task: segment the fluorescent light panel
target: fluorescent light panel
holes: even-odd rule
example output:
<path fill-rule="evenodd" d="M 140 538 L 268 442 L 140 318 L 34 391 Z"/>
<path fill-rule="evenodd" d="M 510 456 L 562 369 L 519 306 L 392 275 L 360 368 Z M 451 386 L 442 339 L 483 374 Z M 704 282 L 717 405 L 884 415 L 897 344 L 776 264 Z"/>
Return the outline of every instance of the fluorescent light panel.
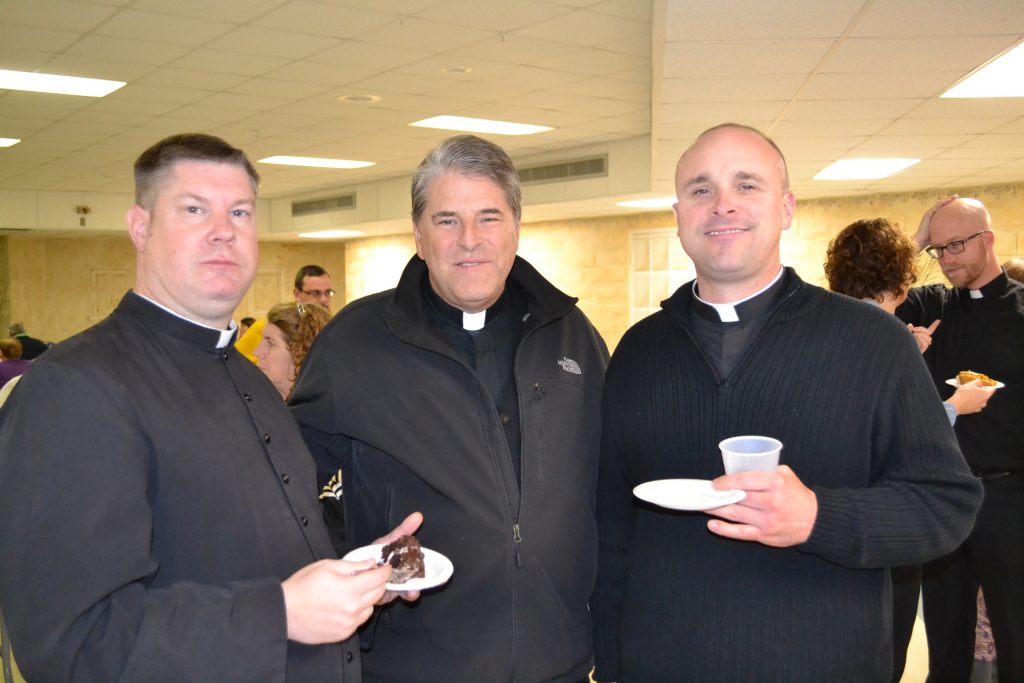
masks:
<path fill-rule="evenodd" d="M 1024 97 L 1024 44 L 1023 42 L 974 72 L 942 94 L 940 98 L 983 98 L 1006 97 Z"/>
<path fill-rule="evenodd" d="M 16 90 L 57 94 L 96 97 L 103 97 L 123 87 L 127 83 L 117 81 L 7 70 L 0 69 L 0 89 Z"/>
<path fill-rule="evenodd" d="M 677 198 L 674 196 L 661 197 L 635 200 L 621 201 L 616 203 L 617 206 L 629 208 L 639 208 L 660 209 L 671 208 L 676 202 Z"/>
<path fill-rule="evenodd" d="M 363 235 L 364 231 L 345 229 L 333 229 L 314 232 L 305 232 L 298 235 L 300 238 L 321 239 L 337 238 L 354 237 Z"/>
<path fill-rule="evenodd" d="M 854 180 L 877 179 L 888 177 L 920 162 L 920 159 L 898 158 L 863 158 L 838 160 L 826 167 L 813 177 L 814 180 Z"/>
<path fill-rule="evenodd" d="M 10 147 L 20 142 L 20 139 L 12 138 L 0 138 L 0 148 Z"/>
<path fill-rule="evenodd" d="M 375 162 L 339 159 L 291 156 L 279 155 L 260 159 L 259 163 L 321 168 L 348 169 L 364 168 L 375 165 Z"/>
<path fill-rule="evenodd" d="M 505 135 L 529 135 L 553 130 L 552 127 L 528 124 L 473 118 L 456 116 L 442 115 L 410 123 L 409 126 L 478 133 L 485 133 Z"/>

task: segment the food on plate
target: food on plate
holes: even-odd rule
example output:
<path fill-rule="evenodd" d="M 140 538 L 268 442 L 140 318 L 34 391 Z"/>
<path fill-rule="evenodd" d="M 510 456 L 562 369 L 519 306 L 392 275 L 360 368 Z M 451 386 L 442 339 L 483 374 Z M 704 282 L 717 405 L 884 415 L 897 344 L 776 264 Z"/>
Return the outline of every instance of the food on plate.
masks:
<path fill-rule="evenodd" d="M 406 582 L 413 578 L 421 578 L 425 577 L 424 555 L 417 539 L 410 535 L 405 535 L 390 543 L 383 546 L 381 553 L 381 564 L 388 563 L 392 568 L 390 583 L 401 584 Z"/>
<path fill-rule="evenodd" d="M 958 372 L 957 379 L 959 384 L 963 385 L 975 380 L 979 380 L 982 386 L 996 386 L 998 382 L 984 374 L 975 372 L 968 370 Z"/>

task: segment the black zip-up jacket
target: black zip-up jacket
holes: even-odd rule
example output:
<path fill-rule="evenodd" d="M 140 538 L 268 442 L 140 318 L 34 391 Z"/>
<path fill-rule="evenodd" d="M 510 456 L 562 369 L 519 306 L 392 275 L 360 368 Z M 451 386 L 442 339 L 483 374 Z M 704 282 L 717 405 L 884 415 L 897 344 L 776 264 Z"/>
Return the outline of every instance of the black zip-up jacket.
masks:
<path fill-rule="evenodd" d="M 418 540 L 451 558 L 456 571 L 446 587 L 426 592 L 415 606 L 399 603 L 386 607 L 364 634 L 363 672 L 366 680 L 447 683 L 577 681 L 586 677 L 592 662 L 591 619 L 587 603 L 594 584 L 596 559 L 595 493 L 600 433 L 601 388 L 608 355 L 604 341 L 571 299 L 555 288 L 525 261 L 517 257 L 508 281 L 527 296 L 527 319 L 514 362 L 521 428 L 521 486 L 517 480 L 497 409 L 479 377 L 452 348 L 431 334 L 423 287 L 427 266 L 415 256 L 405 269 L 397 288 L 352 302 L 323 330 L 306 360 L 292 399 L 293 412 L 325 478 L 342 468 L 349 539 L 355 546 L 371 542 L 418 509 L 425 517 Z"/>

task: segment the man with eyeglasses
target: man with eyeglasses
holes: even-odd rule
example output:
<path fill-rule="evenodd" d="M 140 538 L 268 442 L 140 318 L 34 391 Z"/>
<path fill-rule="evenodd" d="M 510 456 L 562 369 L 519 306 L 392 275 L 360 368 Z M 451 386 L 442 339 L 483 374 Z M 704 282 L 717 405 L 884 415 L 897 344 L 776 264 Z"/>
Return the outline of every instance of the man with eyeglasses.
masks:
<path fill-rule="evenodd" d="M 304 266 L 297 271 L 294 282 L 293 296 L 295 301 L 299 303 L 316 303 L 331 311 L 331 303 L 336 291 L 332 288 L 331 275 L 319 265 L 311 264 Z M 263 331 L 267 321 L 266 316 L 256 320 L 238 339 L 235 344 L 235 348 L 252 362 L 257 363 L 255 352 L 263 337 Z"/>
<path fill-rule="evenodd" d="M 1024 286 L 1008 278 L 996 257 L 990 213 L 977 199 L 948 197 L 926 211 L 914 240 L 937 262 L 953 287 L 934 285 L 911 289 L 906 302 L 896 312 L 907 323 L 925 326 L 941 319 L 925 358 L 941 396 L 946 397 L 954 390 L 946 382 L 963 370 L 979 371 L 1006 384 L 995 392 L 984 411 L 959 417 L 954 428 L 961 448 L 975 476 L 983 482 L 986 495 L 971 536 L 953 553 L 925 565 L 923 572 L 923 599 L 930 660 L 929 683 L 970 680 L 973 662 L 977 591 L 982 587 L 994 635 L 999 681 L 1024 681 L 1024 527 Z"/>

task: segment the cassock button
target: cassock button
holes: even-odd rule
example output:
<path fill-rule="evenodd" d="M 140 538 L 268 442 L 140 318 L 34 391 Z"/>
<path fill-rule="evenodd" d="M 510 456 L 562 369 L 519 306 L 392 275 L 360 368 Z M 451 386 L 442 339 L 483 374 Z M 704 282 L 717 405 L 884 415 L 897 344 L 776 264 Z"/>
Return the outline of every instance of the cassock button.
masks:
<path fill-rule="evenodd" d="M 271 441 L 271 436 L 268 432 L 267 434 L 265 434 L 263 438 L 264 438 L 265 443 L 269 444 Z"/>
<path fill-rule="evenodd" d="M 245 401 L 250 402 L 252 401 L 252 395 L 249 393 L 243 393 L 243 397 Z"/>
<path fill-rule="evenodd" d="M 305 516 L 301 516 L 300 519 L 301 522 L 304 527 L 309 525 L 309 521 L 307 517 Z"/>
<path fill-rule="evenodd" d="M 351 663 L 353 661 L 354 657 L 352 651 L 347 651 L 346 654 L 345 658 L 347 663 Z"/>
<path fill-rule="evenodd" d="M 222 355 L 223 360 L 226 361 L 229 359 L 229 354 L 226 350 Z"/>
<path fill-rule="evenodd" d="M 510 421 L 510 417 L 506 414 L 501 414 L 500 416 L 500 420 L 503 425 L 508 425 Z"/>
<path fill-rule="evenodd" d="M 285 484 L 289 483 L 290 479 L 289 475 L 287 474 L 282 474 L 282 480 Z"/>

